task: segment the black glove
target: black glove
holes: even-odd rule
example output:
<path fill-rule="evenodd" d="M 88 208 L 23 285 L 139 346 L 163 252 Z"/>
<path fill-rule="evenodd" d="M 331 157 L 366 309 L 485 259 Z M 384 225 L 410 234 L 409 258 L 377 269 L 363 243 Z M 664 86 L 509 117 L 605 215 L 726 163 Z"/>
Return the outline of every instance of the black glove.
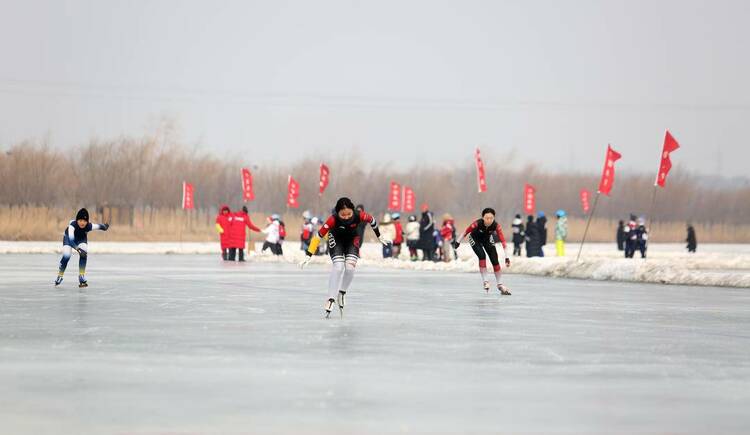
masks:
<path fill-rule="evenodd" d="M 510 260 L 507 256 L 505 259 L 505 263 L 506 267 L 510 267 Z"/>
<path fill-rule="evenodd" d="M 76 250 L 79 254 L 81 257 L 85 258 L 87 257 L 87 253 L 86 251 L 79 248 L 76 248 Z"/>
<path fill-rule="evenodd" d="M 452 245 L 454 249 L 458 249 L 458 248 L 460 245 L 460 243 L 456 240 L 455 239 L 452 243 Z"/>
<path fill-rule="evenodd" d="M 100 225 L 102 231 L 107 231 L 109 227 L 109 224 L 105 223 Z"/>

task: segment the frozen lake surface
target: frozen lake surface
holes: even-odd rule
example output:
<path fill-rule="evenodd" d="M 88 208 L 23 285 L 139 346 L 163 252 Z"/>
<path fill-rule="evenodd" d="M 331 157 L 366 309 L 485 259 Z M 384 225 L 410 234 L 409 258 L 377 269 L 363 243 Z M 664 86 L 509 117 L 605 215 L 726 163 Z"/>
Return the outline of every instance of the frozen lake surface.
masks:
<path fill-rule="evenodd" d="M 17 434 L 369 433 L 748 433 L 750 421 L 750 289 L 588 281 L 509 275 L 505 281 L 515 293 L 509 298 L 483 292 L 477 274 L 434 271 L 391 270 L 366 266 L 360 269 L 350 290 L 346 318 L 321 319 L 329 265 L 314 265 L 304 272 L 287 263 L 222 264 L 215 255 L 92 255 L 89 261 L 89 289 L 77 289 L 75 255 L 61 289 L 53 288 L 57 255 L 0 255 L 0 423 L 2 433 Z"/>

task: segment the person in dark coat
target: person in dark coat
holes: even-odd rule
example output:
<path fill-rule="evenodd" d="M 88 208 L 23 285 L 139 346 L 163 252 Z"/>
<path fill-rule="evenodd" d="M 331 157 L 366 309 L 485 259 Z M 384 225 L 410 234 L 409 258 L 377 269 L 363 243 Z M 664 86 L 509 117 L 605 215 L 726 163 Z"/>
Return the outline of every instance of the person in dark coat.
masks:
<path fill-rule="evenodd" d="M 525 239 L 525 228 L 522 220 L 520 214 L 516 214 L 512 224 L 513 237 L 512 240 L 514 246 L 513 255 L 516 256 L 521 256 L 521 246 Z"/>
<path fill-rule="evenodd" d="M 625 251 L 626 238 L 625 225 L 623 220 L 619 220 L 617 229 L 616 236 L 617 247 L 619 251 Z"/>
<path fill-rule="evenodd" d="M 434 218 L 432 213 L 430 212 L 427 204 L 422 204 L 422 216 L 420 222 L 420 234 L 419 245 L 423 252 L 422 261 L 433 261 L 435 256 L 436 246 L 434 233 L 435 231 Z"/>
<path fill-rule="evenodd" d="M 541 210 L 538 214 L 536 224 L 539 230 L 539 243 L 538 256 L 544 257 L 544 252 L 542 247 L 546 245 L 547 237 L 547 226 L 546 228 L 547 219 L 544 213 Z"/>
<path fill-rule="evenodd" d="M 646 258 L 646 254 L 648 242 L 648 232 L 645 226 L 645 218 L 638 218 L 637 237 L 637 247 L 641 255 L 641 258 Z"/>
<path fill-rule="evenodd" d="M 697 249 L 697 240 L 695 231 L 694 227 L 690 224 L 688 224 L 687 229 L 687 240 L 686 238 L 688 253 L 695 253 Z"/>
<path fill-rule="evenodd" d="M 527 219 L 525 234 L 526 247 L 526 251 L 527 257 L 535 257 L 540 256 L 541 246 L 541 240 L 540 235 L 539 228 L 537 224 L 534 220 L 534 215 L 529 215 Z"/>
<path fill-rule="evenodd" d="M 631 215 L 631 218 L 625 228 L 625 234 L 626 238 L 624 254 L 626 258 L 634 258 L 634 254 L 638 246 L 638 229 L 635 216 Z"/>

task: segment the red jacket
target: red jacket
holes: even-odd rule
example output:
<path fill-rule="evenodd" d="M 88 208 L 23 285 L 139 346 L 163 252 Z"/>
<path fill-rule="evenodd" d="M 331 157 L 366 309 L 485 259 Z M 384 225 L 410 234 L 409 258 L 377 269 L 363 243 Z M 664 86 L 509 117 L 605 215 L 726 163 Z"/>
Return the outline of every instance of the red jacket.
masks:
<path fill-rule="evenodd" d="M 454 221 L 452 220 L 447 220 L 443 222 L 443 225 L 440 231 L 441 236 L 444 241 L 451 241 L 453 238 L 454 225 Z"/>
<path fill-rule="evenodd" d="M 228 206 L 226 205 L 222 205 L 219 213 L 216 218 L 216 223 L 221 227 L 223 231 L 220 235 L 220 239 L 221 249 L 227 249 L 231 247 L 229 242 L 230 240 L 230 228 L 232 219 L 232 215 Z M 229 213 L 223 214 L 224 209 Z"/>
<path fill-rule="evenodd" d="M 403 229 L 401 224 L 400 221 L 394 221 L 394 226 L 396 234 L 394 239 L 393 242 L 394 245 L 398 245 L 403 243 Z"/>
<path fill-rule="evenodd" d="M 229 229 L 229 248 L 237 248 L 244 249 L 246 242 L 246 228 L 250 228 L 252 231 L 259 232 L 260 228 L 256 227 L 252 222 L 248 214 L 242 211 L 232 213 L 231 222 Z"/>

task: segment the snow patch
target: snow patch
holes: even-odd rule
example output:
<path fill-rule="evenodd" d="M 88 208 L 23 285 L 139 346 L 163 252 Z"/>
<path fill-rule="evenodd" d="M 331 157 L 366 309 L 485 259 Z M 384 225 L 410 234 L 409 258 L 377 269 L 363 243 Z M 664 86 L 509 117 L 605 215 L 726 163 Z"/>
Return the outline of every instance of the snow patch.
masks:
<path fill-rule="evenodd" d="M 511 268 L 503 268 L 504 273 L 566 278 L 689 285 L 734 287 L 750 287 L 750 245 L 736 244 L 702 244 L 698 254 L 687 254 L 681 244 L 655 244 L 650 247 L 648 259 L 626 259 L 610 244 L 590 244 L 585 247 L 580 261 L 576 261 L 577 245 L 568 245 L 567 256 L 537 258 L 511 257 Z M 362 249 L 362 265 L 393 269 L 431 271 L 477 272 L 477 262 L 470 248 L 462 246 L 459 250 L 459 259 L 448 263 L 442 263 L 389 259 L 382 259 L 380 244 L 366 243 Z M 97 241 L 89 245 L 91 254 L 208 254 L 219 255 L 217 243 L 187 242 L 113 242 Z M 60 242 L 28 242 L 0 241 L 0 254 L 58 254 L 62 251 Z M 297 242 L 287 242 L 284 246 L 284 257 L 279 257 L 257 251 L 248 252 L 247 261 L 262 262 L 282 262 L 297 263 L 305 257 Z M 328 256 L 317 256 L 310 264 L 329 264 Z"/>

